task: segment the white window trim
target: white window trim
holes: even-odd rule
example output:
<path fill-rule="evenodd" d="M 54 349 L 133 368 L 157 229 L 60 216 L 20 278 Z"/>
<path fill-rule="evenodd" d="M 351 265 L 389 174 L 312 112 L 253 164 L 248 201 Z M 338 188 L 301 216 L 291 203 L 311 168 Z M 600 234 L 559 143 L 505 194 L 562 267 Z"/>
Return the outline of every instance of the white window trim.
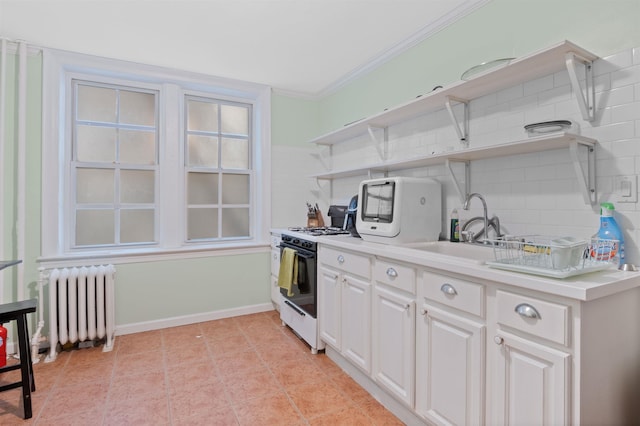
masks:
<path fill-rule="evenodd" d="M 42 158 L 42 249 L 40 261 L 44 263 L 62 261 L 66 259 L 99 261 L 103 260 L 118 263 L 146 260 L 157 260 L 180 257 L 197 257 L 261 251 L 269 245 L 269 232 L 271 211 L 270 192 L 271 161 L 270 154 L 271 114 L 271 90 L 268 86 L 147 65 L 98 57 L 53 49 L 43 49 L 43 119 Z M 174 134 L 181 134 L 182 114 L 181 107 L 186 93 L 205 93 L 221 99 L 237 100 L 252 104 L 255 118 L 253 131 L 255 147 L 255 178 L 253 182 L 256 194 L 253 200 L 253 239 L 229 242 L 185 244 L 183 228 L 184 212 L 182 207 L 178 217 L 182 220 L 174 227 L 161 226 L 159 245 L 151 247 L 72 251 L 65 248 L 62 233 L 66 228 L 62 211 L 68 204 L 64 197 L 64 181 L 68 171 L 59 166 L 65 163 L 69 127 L 61 124 L 65 117 L 70 94 L 64 92 L 66 80 L 77 74 L 114 78 L 162 86 L 163 91 L 180 100 L 171 104 L 176 110 L 175 114 L 160 114 L 160 126 L 169 130 Z M 160 150 L 159 155 L 161 167 L 180 167 L 184 160 L 180 144 L 168 145 L 162 139 L 166 136 L 161 132 Z M 178 194 L 182 192 L 183 182 L 162 180 L 165 175 L 161 174 L 160 188 L 170 188 Z M 166 197 L 161 197 L 159 207 L 161 224 L 166 222 Z M 160 96 L 160 111 L 166 110 L 167 106 L 165 96 Z"/>

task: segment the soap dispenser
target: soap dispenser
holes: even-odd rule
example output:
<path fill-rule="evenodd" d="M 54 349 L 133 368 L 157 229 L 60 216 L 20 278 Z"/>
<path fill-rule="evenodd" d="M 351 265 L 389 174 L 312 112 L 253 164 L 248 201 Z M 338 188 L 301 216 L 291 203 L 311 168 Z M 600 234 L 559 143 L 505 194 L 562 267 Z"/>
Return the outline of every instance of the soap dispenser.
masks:
<path fill-rule="evenodd" d="M 453 208 L 451 215 L 450 226 L 450 242 L 459 242 L 459 220 L 458 213 L 457 209 Z"/>

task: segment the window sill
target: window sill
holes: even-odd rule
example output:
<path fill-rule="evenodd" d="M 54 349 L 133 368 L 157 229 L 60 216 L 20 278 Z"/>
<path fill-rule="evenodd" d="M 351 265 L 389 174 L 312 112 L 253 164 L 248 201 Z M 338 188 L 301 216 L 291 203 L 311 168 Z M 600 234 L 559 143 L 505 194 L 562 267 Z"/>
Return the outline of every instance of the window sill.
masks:
<path fill-rule="evenodd" d="M 201 247 L 191 247 L 172 249 L 163 248 L 119 250 L 115 252 L 103 251 L 76 253 L 54 256 L 40 257 L 37 261 L 41 268 L 47 269 L 57 267 L 63 267 L 84 266 L 102 264 L 116 264 L 139 263 L 196 258 L 264 253 L 270 251 L 270 242 L 256 242 L 252 243 L 234 244 Z"/>

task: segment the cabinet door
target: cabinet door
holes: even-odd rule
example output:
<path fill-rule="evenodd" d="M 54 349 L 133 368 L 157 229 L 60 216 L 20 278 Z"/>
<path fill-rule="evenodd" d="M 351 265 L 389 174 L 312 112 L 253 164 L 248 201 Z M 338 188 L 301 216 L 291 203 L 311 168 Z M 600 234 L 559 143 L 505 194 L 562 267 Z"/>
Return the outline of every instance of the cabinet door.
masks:
<path fill-rule="evenodd" d="M 345 274 L 343 278 L 342 301 L 342 351 L 344 356 L 363 370 L 368 374 L 371 372 L 371 283 Z"/>
<path fill-rule="evenodd" d="M 377 285 L 374 291 L 373 351 L 373 376 L 377 383 L 407 405 L 413 407 L 414 397 L 415 375 L 415 300 L 401 292 L 389 290 Z"/>
<path fill-rule="evenodd" d="M 570 366 L 571 358 L 570 354 L 500 331 L 494 339 L 497 354 L 493 388 L 496 402 L 495 417 L 490 423 L 508 425 L 550 425 L 571 424 L 569 411 L 571 405 L 569 401 Z"/>
<path fill-rule="evenodd" d="M 341 294 L 340 275 L 333 270 L 322 267 L 319 269 L 318 284 L 318 314 L 320 337 L 323 341 L 338 350 L 341 350 Z"/>
<path fill-rule="evenodd" d="M 485 383 L 484 379 L 485 359 L 485 325 L 428 305 L 423 305 L 420 313 L 417 317 L 417 331 L 416 366 L 417 370 L 416 397 L 416 410 L 420 415 L 437 424 L 474 425 L 484 424 Z"/>

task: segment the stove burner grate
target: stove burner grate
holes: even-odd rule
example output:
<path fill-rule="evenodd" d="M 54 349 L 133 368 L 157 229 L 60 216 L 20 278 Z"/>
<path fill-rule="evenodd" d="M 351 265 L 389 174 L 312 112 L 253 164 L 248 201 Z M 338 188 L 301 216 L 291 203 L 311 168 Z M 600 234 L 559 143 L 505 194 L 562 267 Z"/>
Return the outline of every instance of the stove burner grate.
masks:
<path fill-rule="evenodd" d="M 289 229 L 290 231 L 303 233 L 315 236 L 332 235 L 338 235 L 349 234 L 349 231 L 343 230 L 342 228 L 334 227 L 290 227 Z"/>

